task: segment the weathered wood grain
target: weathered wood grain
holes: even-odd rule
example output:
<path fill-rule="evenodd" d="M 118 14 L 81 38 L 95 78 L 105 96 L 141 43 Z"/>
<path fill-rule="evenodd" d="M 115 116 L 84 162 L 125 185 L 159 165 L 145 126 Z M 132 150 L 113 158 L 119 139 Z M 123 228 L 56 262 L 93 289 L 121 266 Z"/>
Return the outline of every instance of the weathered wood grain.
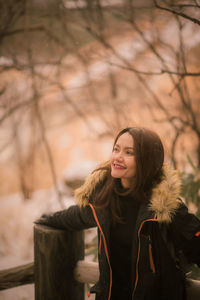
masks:
<path fill-rule="evenodd" d="M 59 230 L 42 225 L 35 225 L 34 230 L 35 275 L 35 300 L 42 300 L 46 299 L 50 300 L 61 299 L 71 300 L 73 299 L 80 300 L 84 299 L 84 284 L 77 282 L 74 278 L 73 273 L 76 265 L 79 260 L 83 260 L 84 256 L 84 239 L 83 232 L 74 231 L 72 232 L 63 230 Z"/>
<path fill-rule="evenodd" d="M 22 285 L 30 284 L 34 282 L 34 264 L 33 262 L 24 265 L 15 267 L 0 271 L 0 290 L 8 289 L 11 288 Z"/>

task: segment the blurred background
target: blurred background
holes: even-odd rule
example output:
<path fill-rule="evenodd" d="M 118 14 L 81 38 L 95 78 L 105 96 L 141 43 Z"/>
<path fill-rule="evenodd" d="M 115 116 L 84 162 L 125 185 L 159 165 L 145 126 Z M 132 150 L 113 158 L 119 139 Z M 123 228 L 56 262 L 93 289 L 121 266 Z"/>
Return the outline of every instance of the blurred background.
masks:
<path fill-rule="evenodd" d="M 53 211 L 67 207 L 74 202 L 73 191 L 95 167 L 99 162 L 109 159 L 114 135 L 122 128 L 128 126 L 143 126 L 155 130 L 160 136 L 165 146 L 166 160 L 179 170 L 183 183 L 182 193 L 191 211 L 200 217 L 200 59 L 200 1 L 196 0 L 72 0 L 0 0 L 0 200 L 0 270 L 33 260 L 33 221 L 43 213 Z M 11 289 L 0 292 L 0 299 L 33 299 L 33 285 Z M 95 236 L 89 231 L 85 239 L 88 245 Z M 194 270 L 194 278 L 200 278 L 198 271 Z"/>

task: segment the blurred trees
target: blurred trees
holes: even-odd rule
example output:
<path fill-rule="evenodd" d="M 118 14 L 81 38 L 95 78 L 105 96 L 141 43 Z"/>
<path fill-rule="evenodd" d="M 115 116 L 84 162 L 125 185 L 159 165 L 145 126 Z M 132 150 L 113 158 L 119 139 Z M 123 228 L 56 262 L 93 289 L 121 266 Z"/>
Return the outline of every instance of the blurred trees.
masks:
<path fill-rule="evenodd" d="M 1 16 L 0 21 L 0 119 L 2 138 L 0 149 L 3 153 L 12 144 L 12 150 L 8 156 L 15 160 L 21 188 L 25 199 L 30 197 L 35 185 L 36 152 L 46 157 L 60 202 L 61 196 L 57 185 L 56 168 L 48 135 L 52 126 L 59 126 L 80 117 L 98 138 L 112 134 L 116 129 L 129 123 L 137 124 L 142 116 L 130 112 L 139 107 L 143 112 L 147 111 L 156 127 L 165 127 L 170 138 L 167 142 L 173 164 L 179 167 L 179 155 L 187 157 L 185 152 L 189 151 L 196 168 L 200 168 L 200 122 L 198 117 L 200 112 L 199 87 L 200 66 L 198 56 L 200 44 L 199 24 L 200 5 L 197 0 L 180 1 L 130 0 L 56 0 L 21 0 L 15 1 L 7 0 L 0 3 Z M 89 120 L 95 113 L 104 125 L 104 132 L 99 131 Z M 55 112 L 60 115 L 59 125 L 54 120 Z M 189 147 L 184 148 L 186 139 Z"/>

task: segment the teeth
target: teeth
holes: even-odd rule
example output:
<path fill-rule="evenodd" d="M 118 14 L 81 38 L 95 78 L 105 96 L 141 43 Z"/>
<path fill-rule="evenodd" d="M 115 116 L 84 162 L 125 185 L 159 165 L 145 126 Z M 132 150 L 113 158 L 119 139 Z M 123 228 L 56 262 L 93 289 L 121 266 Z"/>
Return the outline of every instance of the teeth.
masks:
<path fill-rule="evenodd" d="M 114 163 L 114 166 L 119 168 L 123 169 L 126 168 L 122 166 Z"/>

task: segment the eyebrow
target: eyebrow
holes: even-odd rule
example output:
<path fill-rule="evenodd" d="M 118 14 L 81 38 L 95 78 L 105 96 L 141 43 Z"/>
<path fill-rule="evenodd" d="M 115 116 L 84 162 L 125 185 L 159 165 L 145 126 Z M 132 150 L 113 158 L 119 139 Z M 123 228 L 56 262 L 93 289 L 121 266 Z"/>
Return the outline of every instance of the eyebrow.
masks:
<path fill-rule="evenodd" d="M 125 147 L 125 149 L 130 149 L 134 150 L 134 147 Z M 120 147 L 120 145 L 116 143 L 114 146 L 115 148 L 115 146 Z"/>
<path fill-rule="evenodd" d="M 129 149 L 134 150 L 134 148 L 132 147 L 125 147 L 125 149 Z"/>

